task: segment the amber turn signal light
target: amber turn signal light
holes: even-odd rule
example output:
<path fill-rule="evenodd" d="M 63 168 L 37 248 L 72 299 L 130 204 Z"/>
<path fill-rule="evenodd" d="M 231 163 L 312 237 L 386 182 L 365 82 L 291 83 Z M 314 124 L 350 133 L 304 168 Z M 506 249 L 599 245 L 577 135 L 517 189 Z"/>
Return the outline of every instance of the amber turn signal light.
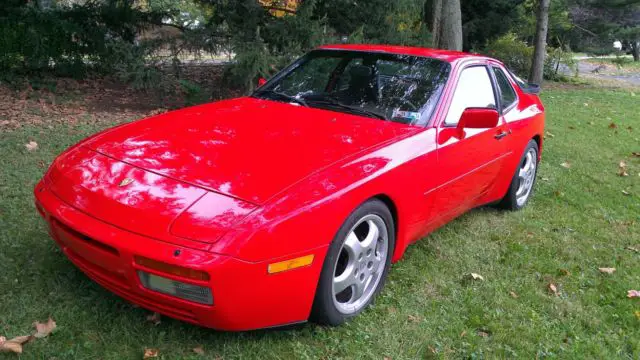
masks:
<path fill-rule="evenodd" d="M 166 273 L 185 278 L 202 281 L 208 281 L 210 278 L 208 273 L 201 271 L 183 267 L 162 262 L 144 257 L 140 256 L 135 256 L 134 259 L 136 263 L 149 269 L 156 270 L 160 272 Z"/>
<path fill-rule="evenodd" d="M 310 265 L 313 261 L 314 257 L 313 253 L 312 255 L 308 255 L 271 264 L 268 265 L 268 273 L 271 274 L 277 273 L 294 269 Z"/>

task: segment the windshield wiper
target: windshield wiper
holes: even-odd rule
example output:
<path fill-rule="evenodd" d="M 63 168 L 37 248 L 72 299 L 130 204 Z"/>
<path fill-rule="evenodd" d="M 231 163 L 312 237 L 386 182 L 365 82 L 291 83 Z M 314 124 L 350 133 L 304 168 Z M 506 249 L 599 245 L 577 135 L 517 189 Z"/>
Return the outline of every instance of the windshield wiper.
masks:
<path fill-rule="evenodd" d="M 305 101 L 308 102 L 322 103 L 329 104 L 352 113 L 373 117 L 384 120 L 389 120 L 385 115 L 369 110 L 359 107 L 355 107 L 347 105 L 342 103 L 338 100 L 333 97 L 329 96 L 323 96 L 319 97 L 305 97 Z"/>
<path fill-rule="evenodd" d="M 274 90 L 268 89 L 259 91 L 258 92 L 257 94 L 262 94 L 266 93 L 278 96 L 282 99 L 288 100 L 290 102 L 296 103 L 303 106 L 308 107 L 310 106 L 306 103 L 306 101 L 300 98 L 283 93 Z"/>

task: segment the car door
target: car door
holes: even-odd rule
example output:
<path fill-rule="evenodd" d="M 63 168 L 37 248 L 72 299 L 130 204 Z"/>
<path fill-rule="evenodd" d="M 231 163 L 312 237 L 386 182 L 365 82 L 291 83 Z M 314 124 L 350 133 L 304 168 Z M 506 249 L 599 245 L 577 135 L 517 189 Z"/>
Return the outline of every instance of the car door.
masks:
<path fill-rule="evenodd" d="M 508 135 L 506 125 L 502 116 L 496 128 L 470 129 L 458 131 L 457 126 L 463 111 L 468 108 L 483 108 L 498 109 L 499 104 L 492 76 L 487 65 L 475 63 L 464 67 L 459 73 L 458 80 L 446 114 L 438 127 L 438 184 L 434 209 L 438 222 L 442 223 L 479 204 L 481 199 L 490 189 L 499 173 L 506 150 L 504 138 Z"/>

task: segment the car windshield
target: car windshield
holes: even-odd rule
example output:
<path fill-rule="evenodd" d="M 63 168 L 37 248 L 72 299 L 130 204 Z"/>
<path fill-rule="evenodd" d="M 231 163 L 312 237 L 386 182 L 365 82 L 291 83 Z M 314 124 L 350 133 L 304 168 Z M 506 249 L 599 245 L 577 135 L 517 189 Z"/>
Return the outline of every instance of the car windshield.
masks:
<path fill-rule="evenodd" d="M 254 92 L 252 96 L 265 99 L 295 103 L 301 106 L 313 107 L 415 125 L 426 125 L 437 103 L 450 71 L 450 65 L 443 61 L 432 58 L 371 52 L 332 50 L 316 50 L 309 53 L 284 70 L 263 86 Z"/>

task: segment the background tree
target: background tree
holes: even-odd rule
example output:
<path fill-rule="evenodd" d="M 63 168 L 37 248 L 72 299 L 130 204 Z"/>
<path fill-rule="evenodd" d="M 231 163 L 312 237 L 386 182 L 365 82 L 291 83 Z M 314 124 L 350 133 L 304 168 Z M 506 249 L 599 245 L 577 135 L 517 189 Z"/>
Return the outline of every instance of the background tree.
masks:
<path fill-rule="evenodd" d="M 630 49 L 635 61 L 640 61 L 640 1 L 636 0 L 576 0 L 575 4 L 571 7 L 572 16 L 576 24 L 582 28 L 588 28 L 596 38 L 610 46 L 613 41 L 618 40 L 623 41 Z"/>
<path fill-rule="evenodd" d="M 427 22 L 430 26 L 433 38 L 433 47 L 443 49 L 456 50 L 460 51 L 463 50 L 462 18 L 461 11 L 460 0 L 426 0 L 424 8 L 425 14 L 427 18 Z"/>
<path fill-rule="evenodd" d="M 544 61 L 545 63 L 547 37 L 549 13 L 550 0 L 539 0 L 539 9 L 537 17 L 536 35 L 535 39 L 534 52 L 530 75 L 529 76 L 529 81 L 536 84 L 541 84 L 543 79 Z"/>
<path fill-rule="evenodd" d="M 525 0 L 463 0 L 461 3 L 461 8 L 463 35 L 463 47 L 465 51 L 478 50 L 482 49 L 486 44 L 511 31 L 519 24 L 523 21 L 522 10 L 521 6 Z"/>

